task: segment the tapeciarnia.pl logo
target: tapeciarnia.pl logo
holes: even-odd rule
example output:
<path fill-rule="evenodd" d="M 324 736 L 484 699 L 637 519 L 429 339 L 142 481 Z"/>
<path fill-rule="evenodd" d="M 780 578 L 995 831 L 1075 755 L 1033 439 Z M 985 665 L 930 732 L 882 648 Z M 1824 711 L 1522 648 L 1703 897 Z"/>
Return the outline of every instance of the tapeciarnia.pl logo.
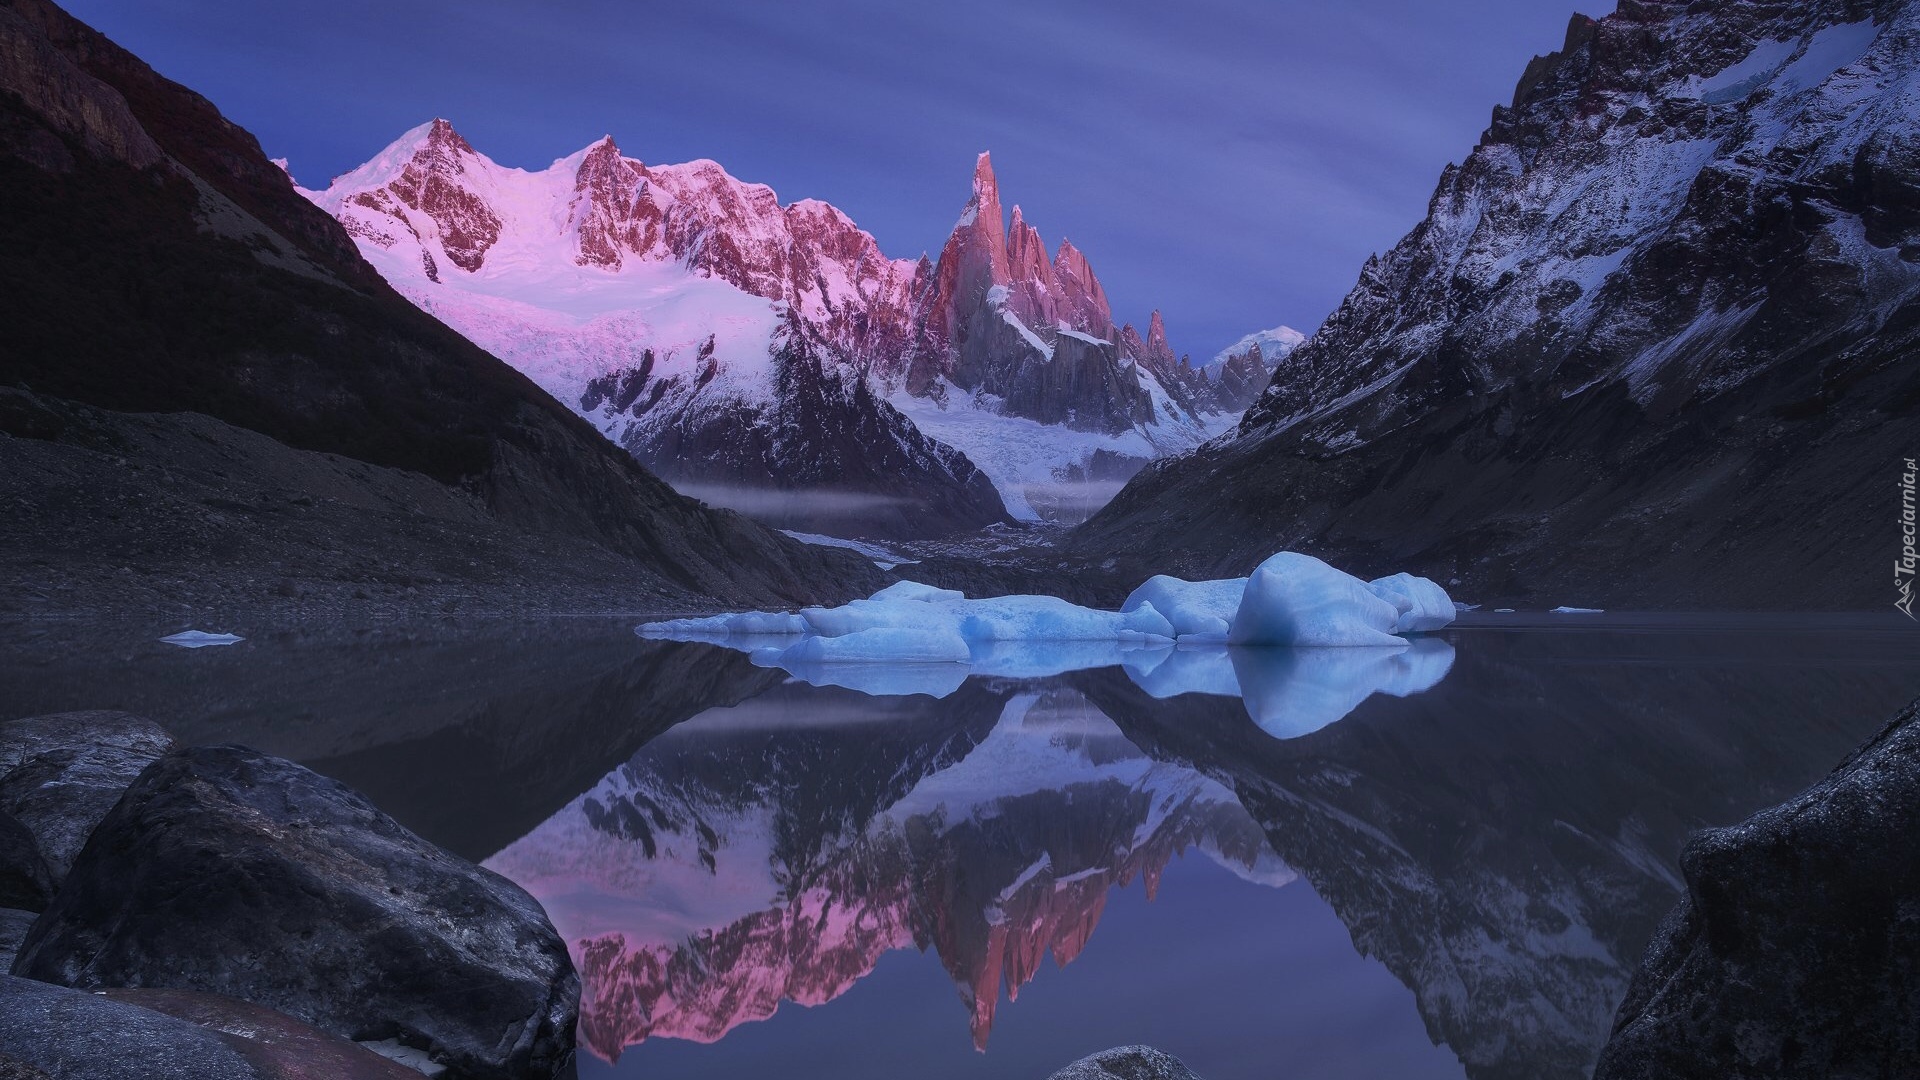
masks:
<path fill-rule="evenodd" d="M 1911 618 L 1919 619 L 1913 611 L 1913 589 L 1917 561 L 1920 557 L 1916 552 L 1916 514 L 1915 495 L 1916 473 L 1916 459 L 1906 458 L 1900 479 L 1901 503 L 1900 523 L 1902 538 L 1901 554 L 1895 563 L 1896 607 Z"/>

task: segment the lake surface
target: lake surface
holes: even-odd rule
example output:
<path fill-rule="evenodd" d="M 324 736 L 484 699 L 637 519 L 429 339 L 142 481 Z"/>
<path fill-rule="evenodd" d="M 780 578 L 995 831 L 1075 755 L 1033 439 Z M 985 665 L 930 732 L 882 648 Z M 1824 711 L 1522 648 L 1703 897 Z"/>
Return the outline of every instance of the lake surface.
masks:
<path fill-rule="evenodd" d="M 9 715 L 112 706 L 151 715 L 188 743 L 240 742 L 297 760 L 359 788 L 414 831 L 521 882 L 547 906 L 583 973 L 582 1075 L 605 1077 L 1043 1077 L 1075 1057 L 1119 1043 L 1152 1042 L 1212 1080 L 1277 1077 L 1579 1077 L 1587 1074 L 1646 942 L 1683 887 L 1677 856 L 1690 830 L 1735 821 L 1816 781 L 1920 691 L 1920 632 L 1902 619 L 1481 615 L 1392 660 L 1262 653 L 1110 655 L 1017 650 L 967 671 L 781 671 L 727 647 L 639 640 L 630 619 L 251 632 L 241 644 L 188 651 L 155 640 L 181 627 L 51 623 L 3 628 L 0 692 Z"/>

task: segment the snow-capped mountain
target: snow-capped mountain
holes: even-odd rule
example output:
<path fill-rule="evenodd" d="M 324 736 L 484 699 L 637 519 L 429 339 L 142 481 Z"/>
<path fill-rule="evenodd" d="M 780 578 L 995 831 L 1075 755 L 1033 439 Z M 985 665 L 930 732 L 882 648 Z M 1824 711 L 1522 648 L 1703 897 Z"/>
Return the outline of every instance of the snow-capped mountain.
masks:
<path fill-rule="evenodd" d="M 1219 353 L 1201 369 L 1213 381 L 1215 399 L 1225 409 L 1243 411 L 1259 398 L 1270 383 L 1278 365 L 1306 340 L 1306 336 L 1291 327 L 1283 325 L 1247 335 Z"/>
<path fill-rule="evenodd" d="M 443 119 L 410 131 L 372 160 L 310 197 L 341 220 L 372 264 L 409 299 L 515 366 L 680 488 L 793 527 L 923 536 L 1003 520 L 1006 512 L 989 481 L 961 454 L 924 436 L 858 377 L 858 364 L 871 353 L 899 348 L 915 266 L 884 259 L 869 236 L 822 202 L 780 205 L 769 188 L 737 182 L 712 161 L 649 167 L 622 156 L 609 138 L 537 172 L 502 167 L 479 153 Z M 778 497 L 805 488 L 806 498 Z"/>
<path fill-rule="evenodd" d="M 1700 4 L 1624 0 L 1612 16 L 1573 19 L 1561 51 L 1535 60 L 1464 163 L 1445 169 L 1425 217 L 1394 249 L 1367 262 L 1354 289 L 1314 337 L 1289 353 L 1230 441 L 1153 474 L 1093 522 L 1084 539 L 1099 550 L 1190 549 L 1210 573 L 1234 569 L 1276 546 L 1300 547 L 1363 569 L 1377 562 L 1462 582 L 1475 598 L 1522 600 L 1551 588 L 1619 604 L 1880 606 L 1885 597 L 1865 569 L 1884 555 L 1887 471 L 1910 451 L 1920 359 L 1920 219 L 1912 193 L 1920 178 L 1920 7 L 1909 0 L 1829 0 L 1784 6 L 1729 0 Z"/>
<path fill-rule="evenodd" d="M 415 129 L 311 198 L 342 221 L 373 265 L 415 303 L 517 367 L 680 488 L 798 529 L 915 537 L 1040 515 L 1053 484 L 1084 477 L 1095 461 L 1126 474 L 1153 457 L 1196 445 L 1234 420 L 1207 377 L 1175 357 L 1156 312 L 1147 338 L 1114 327 L 1107 299 L 1084 254 L 1065 242 L 1053 259 L 1017 207 L 1008 233 L 989 160 L 981 155 L 972 200 L 938 262 L 887 259 L 873 239 L 833 206 L 812 199 L 782 205 L 770 187 L 738 181 L 713 161 L 651 166 L 623 155 L 610 137 L 536 172 L 500 166 L 478 152 L 443 119 Z"/>
<path fill-rule="evenodd" d="M 1172 858 L 1193 849 L 1245 879 L 1279 887 L 1294 878 L 1226 787 L 1183 766 L 1158 764 L 1144 757 L 1077 693 L 1067 690 L 1009 693 L 972 687 L 931 706 L 850 698 L 846 720 L 823 726 L 798 725 L 777 703 L 714 712 L 662 736 L 543 825 L 487 862 L 538 895 L 570 943 L 583 977 L 581 1042 L 607 1059 L 652 1036 L 714 1042 L 742 1023 L 767 1019 L 786 1001 L 815 1006 L 845 993 L 890 950 L 930 948 L 956 985 L 975 1046 L 985 1047 L 1002 992 L 1011 1000 L 1040 973 L 1047 955 L 1064 966 L 1088 947 L 1111 891 L 1141 881 L 1150 894 Z"/>

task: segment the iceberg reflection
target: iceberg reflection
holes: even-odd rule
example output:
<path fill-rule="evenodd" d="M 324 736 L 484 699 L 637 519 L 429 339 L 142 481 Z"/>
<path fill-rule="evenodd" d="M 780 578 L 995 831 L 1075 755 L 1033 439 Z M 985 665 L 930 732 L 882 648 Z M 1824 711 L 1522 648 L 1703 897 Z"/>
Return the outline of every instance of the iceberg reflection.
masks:
<path fill-rule="evenodd" d="M 1359 648 L 1148 644 L 1123 641 L 983 641 L 970 643 L 967 662 L 830 662 L 795 658 L 791 636 L 719 637 L 715 642 L 746 653 L 756 666 L 780 669 L 808 685 L 841 687 L 872 696 L 923 696 L 946 699 L 974 676 L 1020 679 L 1045 679 L 1077 671 L 1120 667 L 1137 686 L 1159 700 L 1192 693 L 1239 698 L 1254 724 L 1275 738 L 1292 738 L 1318 730 L 1345 717 L 1375 692 L 1404 697 L 1431 689 L 1447 675 L 1454 661 L 1454 648 L 1441 638 L 1417 636 L 1401 647 Z"/>
<path fill-rule="evenodd" d="M 1239 697 L 1251 718 L 1266 734 L 1285 739 L 1311 733 L 1344 718 L 1375 692 L 1404 697 L 1431 689 L 1447 675 L 1454 661 L 1454 647 L 1439 638 L 1418 638 L 1400 649 L 1225 647 L 1163 651 L 1159 658 L 1131 657 L 1122 663 L 1130 679 L 1153 697 L 1162 699 L 1192 693 Z"/>

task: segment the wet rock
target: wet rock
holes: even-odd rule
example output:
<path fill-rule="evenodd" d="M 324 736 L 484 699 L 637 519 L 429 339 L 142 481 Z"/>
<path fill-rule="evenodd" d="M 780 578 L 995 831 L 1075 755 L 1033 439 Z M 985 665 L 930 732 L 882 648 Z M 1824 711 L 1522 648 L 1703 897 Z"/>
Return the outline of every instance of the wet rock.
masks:
<path fill-rule="evenodd" d="M 33 911 L 43 910 L 51 896 L 53 888 L 51 872 L 31 831 L 15 817 L 0 809 L 0 907 L 27 909 Z"/>
<path fill-rule="evenodd" d="M 1111 1049 L 1083 1058 L 1052 1074 L 1049 1080 L 1200 1080 L 1197 1076 L 1178 1059 L 1152 1047 L 1141 1045 L 1133 1045 Z"/>
<path fill-rule="evenodd" d="M 554 1076 L 571 1059 L 580 985 L 563 944 L 537 903 L 513 883 L 423 842 L 350 789 L 300 766 L 236 746 L 180 750 L 153 762 L 104 821 L 22 949 L 14 970 L 28 977 L 79 987 L 159 987 L 212 992 L 262 1005 L 353 1041 L 388 1041 L 425 1051 L 457 1078 Z"/>
<path fill-rule="evenodd" d="M 1920 1058 L 1920 799 L 1920 702 L 1909 707 L 1819 785 L 1734 827 L 1705 831 L 1690 842 L 1681 860 L 1688 891 L 1654 938 L 1621 1006 L 1594 1075 L 1597 1080 L 1682 1076 L 1847 1078 L 1909 1075 Z"/>
<path fill-rule="evenodd" d="M 9 976 L 0 976 L 0 1080 L 40 1077 L 81 1080 L 407 1080 L 420 1075 L 345 1040 L 315 1030 L 268 1009 L 203 993 L 142 990 L 89 993 Z"/>
<path fill-rule="evenodd" d="M 82 711 L 23 718 L 0 724 L 0 809 L 15 817 L 32 835 L 56 887 L 96 826 L 118 800 L 124 790 L 151 761 L 175 747 L 174 741 L 160 725 L 129 713 L 113 711 Z"/>
<path fill-rule="evenodd" d="M 11 908 L 0 908 L 0 973 L 10 968 L 20 946 L 38 916 L 37 912 Z"/>

